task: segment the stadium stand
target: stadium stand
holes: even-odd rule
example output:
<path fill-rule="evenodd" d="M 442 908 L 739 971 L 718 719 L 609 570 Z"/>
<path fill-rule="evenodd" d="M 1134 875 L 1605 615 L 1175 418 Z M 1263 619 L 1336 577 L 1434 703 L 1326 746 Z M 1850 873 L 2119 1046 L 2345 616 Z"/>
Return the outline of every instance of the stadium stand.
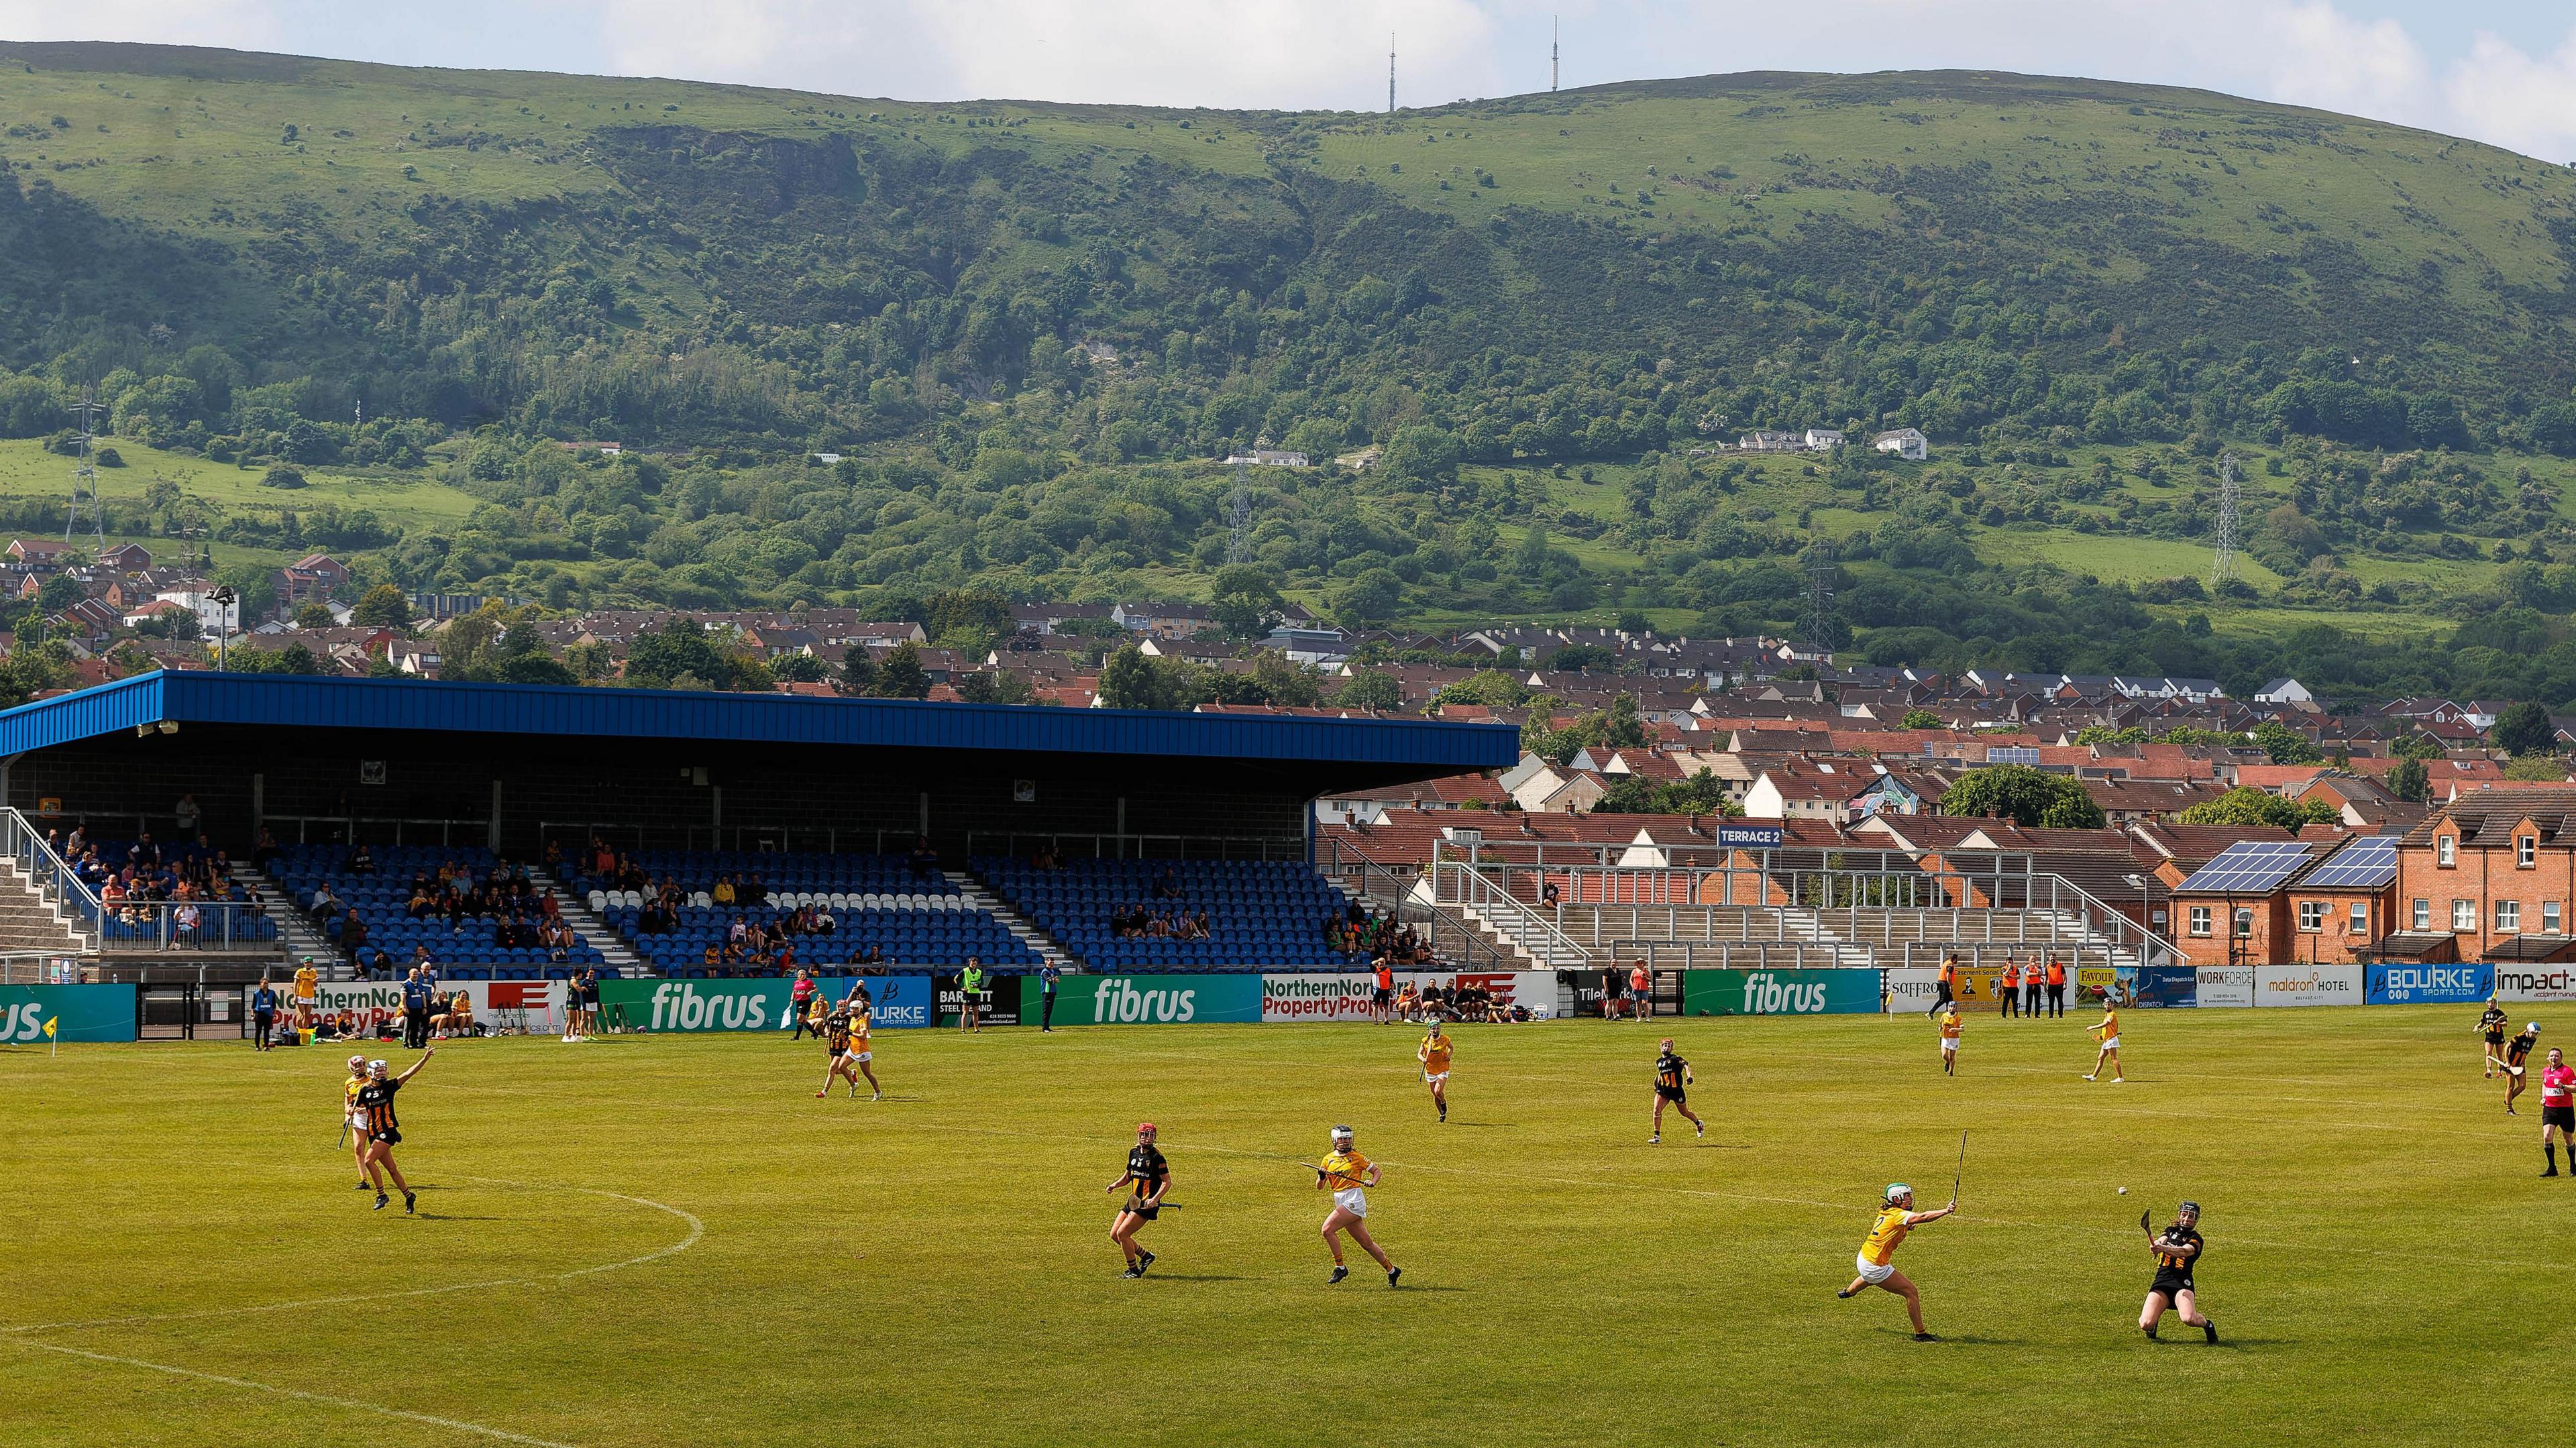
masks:
<path fill-rule="evenodd" d="M 524 871 L 479 848 L 424 846 L 396 847 L 293 845 L 270 857 L 268 871 L 296 906 L 315 918 L 326 936 L 370 975 L 383 976 L 412 962 L 422 947 L 450 979 L 562 979 L 604 964 L 604 955 L 560 920 L 550 894 L 529 883 Z"/>
<path fill-rule="evenodd" d="M 1027 916 L 1090 969 L 1134 972 L 1280 969 L 1366 969 L 1366 960 L 1337 951 L 1327 942 L 1327 925 L 1348 919 L 1348 901 L 1304 862 L 1125 860 L 1076 859 L 1050 870 L 1030 861 L 982 856 L 969 864 L 998 897 Z M 1185 916 L 1193 933 L 1204 923 L 1203 937 L 1150 933 L 1157 918 L 1173 930 Z M 1138 912 L 1146 916 L 1148 934 L 1133 933 Z"/>
<path fill-rule="evenodd" d="M 853 965 L 897 971 L 960 967 L 971 957 L 1000 974 L 1035 970 L 1041 957 L 990 912 L 974 907 L 936 867 L 935 858 L 864 854 L 805 854 L 778 852 L 647 851 L 604 858 L 594 855 L 567 864 L 575 891 L 659 973 L 692 977 L 790 974 L 797 968 Z"/>
<path fill-rule="evenodd" d="M 130 840 L 89 841 L 84 831 L 76 830 L 66 845 L 66 862 L 100 902 L 95 910 L 85 901 L 77 902 L 76 910 L 107 945 L 157 941 L 167 933 L 177 945 L 206 947 L 228 942 L 235 948 L 256 948 L 277 939 L 277 925 L 230 874 L 231 862 L 223 850 L 205 842 L 162 846 L 146 835 Z"/>

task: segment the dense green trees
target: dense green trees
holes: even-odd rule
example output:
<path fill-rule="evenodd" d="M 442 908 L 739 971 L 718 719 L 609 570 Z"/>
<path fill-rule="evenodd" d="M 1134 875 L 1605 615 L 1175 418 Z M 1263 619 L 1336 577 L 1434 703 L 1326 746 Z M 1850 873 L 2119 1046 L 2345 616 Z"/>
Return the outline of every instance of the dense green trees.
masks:
<path fill-rule="evenodd" d="M 2003 818 L 2024 826 L 2083 829 L 2104 827 L 2107 817 L 2076 779 L 2021 765 L 1995 765 L 1968 771 L 1946 791 L 1939 806 L 1943 815 Z"/>

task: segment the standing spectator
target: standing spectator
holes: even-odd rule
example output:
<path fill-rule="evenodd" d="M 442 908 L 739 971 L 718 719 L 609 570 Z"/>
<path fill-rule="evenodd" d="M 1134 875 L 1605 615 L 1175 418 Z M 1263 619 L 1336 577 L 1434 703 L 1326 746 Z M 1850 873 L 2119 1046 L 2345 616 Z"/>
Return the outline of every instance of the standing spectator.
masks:
<path fill-rule="evenodd" d="M 1041 966 L 1039 974 L 1041 986 L 1041 1033 L 1051 1033 L 1051 1021 L 1061 973 L 1057 965 L 1050 959 Z M 2576 1147 L 2571 1147 L 2571 1166 L 2576 1166 Z"/>
<path fill-rule="evenodd" d="M 1625 987 L 1625 977 L 1614 963 L 1603 971 L 1603 1015 L 1605 1020 L 1617 1020 L 1621 1011 L 1621 1002 Z"/>
<path fill-rule="evenodd" d="M 2039 1019 L 2042 1009 L 2043 977 L 2044 973 L 2040 961 L 2034 960 L 2027 965 L 2023 972 L 2023 1011 L 2026 1018 Z"/>
<path fill-rule="evenodd" d="M 2064 964 L 2052 954 L 2046 965 L 2046 984 L 2050 1019 L 2062 1018 L 2064 1014 L 2066 974 Z"/>
<path fill-rule="evenodd" d="M 2017 958 L 2008 955 L 1997 983 L 1997 994 L 2000 1014 L 2007 1017 L 2015 1014 L 2020 995 L 2022 982 L 2022 967 Z"/>
<path fill-rule="evenodd" d="M 960 977 L 961 1029 L 971 1033 L 980 1033 L 980 1009 L 982 992 L 985 988 L 986 976 L 978 958 L 970 956 Z"/>
<path fill-rule="evenodd" d="M 264 973 L 251 1001 L 254 1047 L 259 1050 L 270 1049 L 270 1039 L 280 998 Z"/>
<path fill-rule="evenodd" d="M 415 966 L 407 975 L 402 992 L 404 1032 L 403 1037 L 405 1049 L 421 1050 L 428 1044 L 428 1025 L 432 1001 L 432 988 Z"/>
<path fill-rule="evenodd" d="M 1373 1015 L 1382 1023 L 1391 1019 L 1394 983 L 1392 970 L 1386 960 L 1381 958 L 1374 965 L 1374 986 L 1372 1002 Z"/>
<path fill-rule="evenodd" d="M 1641 1019 L 1652 1013 L 1652 977 L 1644 961 L 1640 960 L 1632 968 L 1629 981 L 1630 993 L 1630 1007 L 1632 1018 Z"/>
<path fill-rule="evenodd" d="M 184 840 L 198 835 L 202 814 L 192 793 L 183 793 L 174 808 L 174 815 L 178 836 Z"/>

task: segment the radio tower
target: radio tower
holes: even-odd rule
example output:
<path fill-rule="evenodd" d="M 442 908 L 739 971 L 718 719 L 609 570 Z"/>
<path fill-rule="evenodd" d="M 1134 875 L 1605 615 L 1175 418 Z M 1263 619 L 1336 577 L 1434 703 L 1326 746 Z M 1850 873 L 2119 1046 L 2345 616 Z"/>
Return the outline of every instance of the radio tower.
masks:
<path fill-rule="evenodd" d="M 77 534 L 86 511 L 95 544 L 100 552 L 104 551 L 103 516 L 98 495 L 94 447 L 94 423 L 96 414 L 105 409 L 97 402 L 94 388 L 84 387 L 81 399 L 74 407 L 80 418 L 79 450 L 71 490 L 65 536 L 67 543 Z"/>
<path fill-rule="evenodd" d="M 2222 455 L 2218 518 L 2215 531 L 2213 562 L 2208 582 L 2214 587 L 2239 578 L 2237 561 L 2240 494 L 2240 483 L 2236 456 L 2232 451 Z"/>
<path fill-rule="evenodd" d="M 1558 90 L 1559 51 L 1558 36 L 1558 17 L 1551 16 L 1551 74 L 1550 89 L 1552 94 Z"/>
<path fill-rule="evenodd" d="M 1390 31 L 1390 42 L 1388 84 L 1388 113 L 1391 118 L 1396 114 L 1396 91 L 1395 64 L 1396 58 L 1394 33 Z"/>

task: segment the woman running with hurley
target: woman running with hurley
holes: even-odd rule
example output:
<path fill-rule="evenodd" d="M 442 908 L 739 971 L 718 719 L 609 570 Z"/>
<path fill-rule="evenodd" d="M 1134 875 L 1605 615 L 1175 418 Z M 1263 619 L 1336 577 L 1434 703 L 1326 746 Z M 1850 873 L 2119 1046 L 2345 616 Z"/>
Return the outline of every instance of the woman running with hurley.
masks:
<path fill-rule="evenodd" d="M 1330 1191 L 1333 1205 L 1320 1230 L 1335 1263 L 1328 1285 L 1339 1283 L 1348 1276 L 1340 1236 L 1345 1232 L 1385 1271 L 1390 1289 L 1397 1286 L 1402 1272 L 1375 1243 L 1364 1224 L 1368 1206 L 1364 1189 L 1378 1185 L 1381 1170 L 1354 1149 L 1354 1132 L 1348 1125 L 1336 1125 L 1331 1132 L 1332 1151 L 1315 1167 L 1318 1189 Z"/>
<path fill-rule="evenodd" d="M 1141 1278 L 1157 1257 L 1137 1244 L 1133 1238 L 1142 1225 L 1155 1220 L 1171 1180 L 1167 1164 L 1157 1145 L 1157 1128 L 1153 1122 L 1142 1122 L 1137 1129 L 1137 1143 L 1128 1156 L 1124 1174 L 1106 1189 L 1110 1194 L 1133 1187 L 1114 1220 L 1109 1237 L 1124 1253 L 1127 1264 L 1121 1278 Z"/>

